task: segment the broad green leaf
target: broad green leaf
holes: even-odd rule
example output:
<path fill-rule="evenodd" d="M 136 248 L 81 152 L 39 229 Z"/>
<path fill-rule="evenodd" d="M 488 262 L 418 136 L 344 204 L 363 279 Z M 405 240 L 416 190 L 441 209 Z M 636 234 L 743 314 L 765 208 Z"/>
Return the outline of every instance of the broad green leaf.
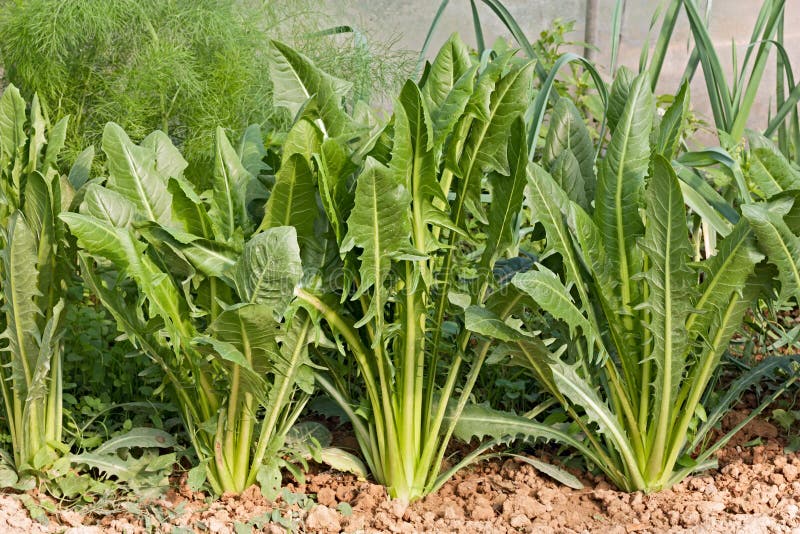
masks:
<path fill-rule="evenodd" d="M 524 333 L 510 326 L 492 311 L 486 308 L 478 306 L 470 306 L 466 308 L 464 318 L 465 323 L 464 327 L 471 332 L 479 334 L 489 338 L 507 342 L 520 340 L 528 337 Z"/>
<path fill-rule="evenodd" d="M 594 166 L 595 149 L 587 128 L 579 112 L 573 103 L 567 98 L 560 98 L 556 104 L 552 113 L 542 157 L 547 166 L 552 167 L 556 159 L 568 151 L 573 155 L 579 166 L 585 193 L 585 198 L 589 201 L 594 198 L 594 193 L 596 180 Z"/>
<path fill-rule="evenodd" d="M 129 228 L 136 216 L 136 205 L 132 202 L 120 194 L 108 189 L 91 183 L 86 189 L 84 199 L 85 213 L 101 220 L 105 221 L 118 228 Z"/>
<path fill-rule="evenodd" d="M 575 303 L 568 289 L 561 283 L 556 274 L 542 266 L 537 270 L 533 270 L 515 275 L 512 282 L 516 287 L 530 296 L 538 304 L 555 318 L 564 322 L 568 325 L 571 338 L 583 337 L 587 339 L 587 344 L 591 351 L 593 344 L 599 340 L 599 335 L 580 309 Z"/>
<path fill-rule="evenodd" d="M 231 239 L 238 229 L 248 229 L 251 224 L 245 203 L 248 184 L 253 178 L 244 167 L 238 155 L 231 145 L 223 129 L 218 127 L 215 136 L 215 150 L 212 199 L 208 214 L 216 235 L 223 240 Z"/>
<path fill-rule="evenodd" d="M 312 159 L 313 155 L 320 152 L 323 139 L 322 133 L 316 125 L 304 118 L 297 121 L 288 132 L 282 146 L 282 165 L 286 163 L 293 155 L 298 154 L 302 155 L 309 163 Z"/>
<path fill-rule="evenodd" d="M 281 360 L 277 339 L 279 327 L 273 316 L 272 307 L 261 304 L 249 304 L 224 311 L 209 327 L 209 336 L 198 338 L 198 342 L 210 344 L 224 361 L 239 367 L 246 372 L 243 376 L 245 380 L 240 386 L 242 392 L 249 393 L 261 403 L 268 389 L 263 378 L 270 372 L 274 372 L 275 364 Z M 239 402 L 244 400 L 241 395 L 237 395 Z"/>
<path fill-rule="evenodd" d="M 233 267 L 239 255 L 239 251 L 226 243 L 202 238 L 170 227 L 164 227 L 154 223 L 137 224 L 137 229 L 146 240 L 155 248 L 163 252 L 165 246 L 170 247 L 188 261 L 194 269 L 208 276 L 213 276 L 217 277 L 225 275 L 229 269 Z"/>
<path fill-rule="evenodd" d="M 206 467 L 201 464 L 193 467 L 188 471 L 187 480 L 186 482 L 188 487 L 193 491 L 200 491 L 203 487 L 206 481 L 207 477 Z"/>
<path fill-rule="evenodd" d="M 166 176 L 159 174 L 156 165 L 156 154 L 154 150 L 135 145 L 120 126 L 109 122 L 104 129 L 102 147 L 107 157 L 109 174 L 107 187 L 134 202 L 144 218 L 166 224 L 171 222 L 171 196 L 167 188 Z"/>
<path fill-rule="evenodd" d="M 11 368 L 12 384 L 20 398 L 25 398 L 29 386 L 32 380 L 39 349 L 40 329 L 37 322 L 41 312 L 36 303 L 36 298 L 40 295 L 37 270 L 33 267 L 37 261 L 37 243 L 36 238 L 21 212 L 15 212 L 9 219 L 5 246 L 0 252 L 4 276 L 3 285 L 3 310 L 5 314 L 6 329 L 2 336 L 8 342 L 4 350 L 14 355 L 10 358 Z"/>
<path fill-rule="evenodd" d="M 472 64 L 469 54 L 469 50 L 458 34 L 453 34 L 440 49 L 431 65 L 429 72 L 422 87 L 422 91 L 432 108 L 441 108 L 464 74 L 471 70 Z"/>
<path fill-rule="evenodd" d="M 172 331 L 173 343 L 179 344 L 182 337 L 194 337 L 192 332 L 188 331 L 188 313 L 185 300 L 181 296 L 173 281 L 145 254 L 145 244 L 136 240 L 131 230 L 117 228 L 106 222 L 87 215 L 71 213 L 63 213 L 59 216 L 69 227 L 71 232 L 78 240 L 79 246 L 92 254 L 106 258 L 115 264 L 117 268 L 126 274 L 136 282 L 140 290 L 147 298 L 150 313 L 161 316 L 167 325 L 174 324 L 181 334 Z"/>
<path fill-rule="evenodd" d="M 628 68 L 624 66 L 617 71 L 611 87 L 607 112 L 606 116 L 608 124 L 612 134 L 616 131 L 618 123 L 622 118 L 633 90 L 634 81 L 636 74 Z"/>
<path fill-rule="evenodd" d="M 59 155 L 65 144 L 69 119 L 69 115 L 58 121 L 49 131 L 48 140 L 44 161 L 42 167 L 45 171 L 50 168 L 56 168 Z"/>
<path fill-rule="evenodd" d="M 181 177 L 188 164 L 183 157 L 180 152 L 174 145 L 169 137 L 163 131 L 157 130 L 150 134 L 141 142 L 141 146 L 151 149 L 156 154 L 156 169 L 161 176 L 168 178 L 176 178 Z"/>
<path fill-rule="evenodd" d="M 46 179 L 39 171 L 33 171 L 27 174 L 24 185 L 22 212 L 24 213 L 26 221 L 32 231 L 38 236 L 40 241 L 44 241 L 44 247 L 54 244 L 46 242 L 53 238 L 52 232 L 49 232 L 47 227 L 52 225 L 53 211 L 53 206 L 51 200 L 51 191 Z"/>
<path fill-rule="evenodd" d="M 550 173 L 555 181 L 566 193 L 569 199 L 579 205 L 585 210 L 590 211 L 591 207 L 586 195 L 586 189 L 578 161 L 571 151 L 564 151 L 550 164 Z"/>
<path fill-rule="evenodd" d="M 283 163 L 276 176 L 276 181 L 266 205 L 264 218 L 259 229 L 264 230 L 284 226 L 295 226 L 299 240 L 314 240 L 314 225 L 318 214 L 315 183 L 313 171 L 305 157 L 301 154 L 296 153 Z"/>
<path fill-rule="evenodd" d="M 90 145 L 77 156 L 70 170 L 68 177 L 69 182 L 75 190 L 79 190 L 89 179 L 91 171 L 92 163 L 95 153 L 93 145 Z"/>
<path fill-rule="evenodd" d="M 366 480 L 368 473 L 367 469 L 363 462 L 355 455 L 336 447 L 325 447 L 320 452 L 320 456 L 322 463 L 326 464 L 338 471 L 355 475 L 358 480 Z"/>
<path fill-rule="evenodd" d="M 263 160 L 267 153 L 262 135 L 260 126 L 257 124 L 252 124 L 246 128 L 242 136 L 237 153 L 242 165 L 252 177 L 258 177 L 267 166 Z"/>
<path fill-rule="evenodd" d="M 535 458 L 515 455 L 519 460 L 532 466 L 538 471 L 563 484 L 575 490 L 582 490 L 584 487 L 580 480 L 569 472 L 551 464 L 542 461 Z"/>
<path fill-rule="evenodd" d="M 282 476 L 280 468 L 272 461 L 259 467 L 257 475 L 257 480 L 261 489 L 262 496 L 271 501 L 275 500 L 279 496 L 282 480 Z"/>
<path fill-rule="evenodd" d="M 478 65 L 472 66 L 467 47 L 461 40 L 458 35 L 454 33 L 440 50 L 433 62 L 422 89 L 423 94 L 430 110 L 434 146 L 440 146 L 463 113 L 472 94 Z"/>
<path fill-rule="evenodd" d="M 273 41 L 269 52 L 270 76 L 273 86 L 273 104 L 278 107 L 285 107 L 294 117 L 311 100 L 320 119 L 318 124 L 326 137 L 337 137 L 352 129 L 352 121 L 342 108 L 342 99 L 351 91 L 352 85 L 348 82 L 336 78 L 318 69 L 307 57 L 284 44 Z"/>
<path fill-rule="evenodd" d="M 172 197 L 172 219 L 181 225 L 184 232 L 209 239 L 213 237 L 212 223 L 204 201 L 197 193 L 191 183 L 183 178 L 171 178 L 167 187 Z"/>
<path fill-rule="evenodd" d="M 0 162 L 4 168 L 14 159 L 17 153 L 23 149 L 27 141 L 24 129 L 27 119 L 25 111 L 26 103 L 15 86 L 12 84 L 5 88 L 3 94 L 0 98 Z"/>
<path fill-rule="evenodd" d="M 244 302 L 266 304 L 281 312 L 293 297 L 293 290 L 302 277 L 303 273 L 300 257 L 300 252 L 295 227 L 273 227 L 251 238 L 245 245 L 242 255 L 232 269 L 232 274 L 238 294 Z"/>

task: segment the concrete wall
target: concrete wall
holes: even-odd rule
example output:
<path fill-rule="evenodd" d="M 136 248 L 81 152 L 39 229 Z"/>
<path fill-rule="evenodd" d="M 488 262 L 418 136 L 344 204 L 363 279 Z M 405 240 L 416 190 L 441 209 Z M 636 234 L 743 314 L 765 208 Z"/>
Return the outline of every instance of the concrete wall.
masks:
<path fill-rule="evenodd" d="M 420 50 L 431 22 L 440 4 L 440 0 L 326 0 L 332 13 L 339 22 L 357 25 L 380 37 L 397 36 L 397 47 L 413 50 Z M 729 69 L 732 43 L 736 46 L 739 59 L 743 57 L 761 2 L 756 0 L 713 0 L 711 15 L 711 34 L 720 55 Z M 583 41 L 586 0 L 505 0 L 504 4 L 532 40 L 556 18 L 576 21 L 576 30 L 570 40 Z M 661 0 L 628 0 L 625 9 L 619 63 L 637 68 L 642 46 L 648 41 L 648 30 L 651 18 Z M 685 15 L 678 23 L 665 65 L 659 89 L 664 92 L 676 91 L 690 52 L 686 47 L 691 33 Z M 434 54 L 438 47 L 453 32 L 459 32 L 466 41 L 475 45 L 469 0 L 450 0 L 433 41 L 430 54 Z M 599 15 L 594 43 L 600 50 L 594 58 L 602 68 L 609 64 L 611 33 L 611 15 L 615 0 L 599 0 Z M 787 0 L 785 45 L 795 70 L 800 72 L 800 0 Z M 757 126 L 765 122 L 774 88 L 775 65 L 774 52 L 750 125 Z M 505 28 L 486 6 L 478 2 L 487 43 L 491 43 L 497 36 L 506 35 Z M 693 85 L 694 105 L 701 113 L 708 112 L 704 85 L 698 76 Z M 650 37 L 650 43 L 656 39 L 658 27 Z"/>

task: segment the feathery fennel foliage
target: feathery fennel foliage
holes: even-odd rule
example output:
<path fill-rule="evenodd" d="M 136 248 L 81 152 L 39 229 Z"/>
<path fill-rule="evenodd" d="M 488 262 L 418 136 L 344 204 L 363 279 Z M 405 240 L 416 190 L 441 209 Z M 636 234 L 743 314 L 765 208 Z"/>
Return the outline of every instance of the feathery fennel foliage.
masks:
<path fill-rule="evenodd" d="M 0 1 L 0 56 L 6 80 L 17 85 L 26 97 L 38 92 L 55 118 L 72 115 L 66 146 L 70 160 L 89 144 L 98 148 L 105 123 L 114 121 L 122 126 L 133 139 L 142 139 L 156 128 L 166 132 L 181 150 L 195 172 L 205 179 L 210 162 L 207 149 L 213 142 L 215 128 L 219 126 L 239 137 L 250 124 L 285 124 L 288 118 L 273 108 L 266 50 L 270 38 L 281 38 L 298 44 L 348 78 L 357 80 L 358 98 L 368 98 L 376 85 L 378 92 L 392 84 L 405 68 L 404 55 L 391 52 L 385 44 L 374 46 L 362 35 L 358 38 L 308 35 L 326 27 L 326 16 L 313 1 L 265 2 L 222 0 L 181 0 L 166 2 L 151 0 L 37 0 L 22 2 Z"/>

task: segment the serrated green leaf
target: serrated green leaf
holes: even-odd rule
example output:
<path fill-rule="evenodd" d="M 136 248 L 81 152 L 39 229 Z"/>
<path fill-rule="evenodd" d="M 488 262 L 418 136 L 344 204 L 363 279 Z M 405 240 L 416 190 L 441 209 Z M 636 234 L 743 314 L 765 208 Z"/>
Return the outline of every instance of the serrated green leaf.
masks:
<path fill-rule="evenodd" d="M 391 267 L 391 258 L 406 252 L 410 249 L 410 222 L 408 218 L 410 199 L 409 193 L 397 180 L 395 175 L 388 169 L 373 159 L 367 158 L 364 170 L 358 179 L 354 206 L 347 221 L 348 231 L 340 249 L 344 254 L 357 247 L 361 250 L 359 257 L 361 265 L 359 271 L 361 278 L 358 291 L 354 298 L 364 294 L 371 288 L 375 287 L 379 298 L 373 298 L 372 311 L 362 320 L 366 320 L 385 304 L 379 295 Z"/>
<path fill-rule="evenodd" d="M 636 245 L 637 240 L 643 233 L 644 228 L 639 212 L 643 199 L 644 179 L 647 173 L 650 156 L 649 138 L 653 119 L 653 100 L 646 74 L 641 74 L 632 83 L 620 119 L 614 130 L 604 159 L 601 164 L 595 204 L 594 220 L 602 236 L 607 256 L 620 282 L 619 287 L 621 303 L 628 314 L 637 301 L 637 290 L 631 278 L 633 274 L 639 271 L 642 259 Z"/>
<path fill-rule="evenodd" d="M 783 155 L 769 148 L 755 148 L 750 154 L 749 178 L 763 194 L 766 199 L 785 191 L 800 189 L 800 171 L 793 167 Z"/>
<path fill-rule="evenodd" d="M 763 203 L 746 204 L 742 206 L 742 214 L 749 223 L 758 239 L 758 246 L 766 256 L 768 261 L 777 267 L 780 284 L 780 299 L 784 301 L 792 297 L 800 300 L 800 237 L 791 232 L 782 217 L 790 209 L 792 202 L 790 198 L 785 198 L 778 204 L 771 205 Z"/>
<path fill-rule="evenodd" d="M 647 190 L 646 218 L 648 223 L 641 245 L 649 260 L 650 269 L 645 274 L 649 291 L 647 310 L 650 316 L 648 329 L 653 338 L 651 356 L 658 370 L 655 377 L 653 401 L 658 428 L 654 439 L 660 444 L 669 438 L 669 420 L 675 405 L 684 372 L 688 363 L 684 355 L 688 349 L 686 322 L 692 310 L 690 298 L 695 293 L 696 279 L 688 264 L 692 250 L 686 232 L 686 210 L 677 177 L 669 162 L 657 154 L 653 160 L 653 170 Z M 660 465 L 663 459 L 656 452 L 649 457 L 650 465 Z"/>
<path fill-rule="evenodd" d="M 528 150 L 525 134 L 525 126 L 522 118 L 518 117 L 511 126 L 507 158 L 510 165 L 510 176 L 503 176 L 494 172 L 490 177 L 493 198 L 489 208 L 486 244 L 482 258 L 482 264 L 488 268 L 492 267 L 495 261 L 517 243 L 519 238 L 517 229 L 519 225 L 519 218 L 524 196 L 525 188 L 528 182 Z"/>
<path fill-rule="evenodd" d="M 530 100 L 533 64 L 529 63 L 521 67 L 512 69 L 499 80 L 491 93 L 486 116 L 482 118 L 475 118 L 471 124 L 468 136 L 464 141 L 462 154 L 457 164 L 457 174 L 466 180 L 463 202 L 475 216 L 484 219 L 483 210 L 480 204 L 480 197 L 483 174 L 494 171 L 505 175 L 509 175 L 509 166 L 507 158 L 507 145 L 509 138 L 509 132 L 514 121 L 518 116 L 524 113 Z"/>

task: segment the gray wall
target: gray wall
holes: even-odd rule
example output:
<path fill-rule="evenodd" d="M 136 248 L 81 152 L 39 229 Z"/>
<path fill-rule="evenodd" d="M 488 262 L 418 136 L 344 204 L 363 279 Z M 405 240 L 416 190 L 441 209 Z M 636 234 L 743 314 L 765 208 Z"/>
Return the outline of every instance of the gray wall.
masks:
<path fill-rule="evenodd" d="M 397 47 L 413 50 L 421 48 L 430 23 L 440 4 L 440 0 L 326 0 L 336 21 L 366 28 L 372 35 L 382 38 L 397 37 Z M 730 63 L 732 41 L 737 48 L 738 58 L 742 57 L 761 3 L 757 0 L 713 0 L 711 16 L 711 32 L 716 46 L 727 67 Z M 586 0 L 505 0 L 505 5 L 532 40 L 556 18 L 576 21 L 576 32 L 570 36 L 573 41 L 583 41 Z M 647 42 L 651 16 L 661 0 L 627 0 L 623 25 L 620 63 L 636 68 L 642 46 Z M 690 33 L 688 23 L 683 16 L 677 27 L 664 68 L 660 91 L 675 92 L 689 55 L 687 44 Z M 435 36 L 430 54 L 453 32 L 459 32 L 468 43 L 475 44 L 469 0 L 450 0 Z M 795 70 L 800 69 L 800 0 L 787 0 L 785 44 Z M 600 49 L 594 59 L 604 68 L 609 64 L 611 15 L 615 0 L 600 0 L 595 43 Z M 769 98 L 774 94 L 775 64 L 772 59 L 750 123 L 753 127 L 763 124 L 768 116 Z M 495 37 L 506 34 L 505 29 L 490 10 L 478 1 L 487 43 L 491 43 Z M 704 98 L 705 88 L 698 75 L 692 87 L 695 108 L 704 115 L 709 112 Z M 655 41 L 657 27 L 649 38 Z"/>

